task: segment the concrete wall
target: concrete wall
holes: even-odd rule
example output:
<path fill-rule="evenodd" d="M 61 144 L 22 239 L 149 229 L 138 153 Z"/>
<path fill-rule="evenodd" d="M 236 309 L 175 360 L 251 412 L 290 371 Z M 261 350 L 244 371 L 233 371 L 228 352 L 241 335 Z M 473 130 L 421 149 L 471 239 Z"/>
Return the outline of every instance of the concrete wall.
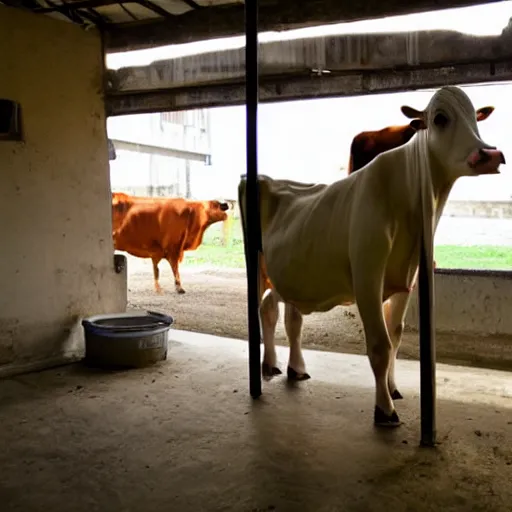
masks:
<path fill-rule="evenodd" d="M 461 269 L 436 269 L 435 274 L 435 299 L 436 331 L 440 333 L 455 333 L 472 335 L 512 337 L 512 272 L 506 271 L 471 270 Z M 343 316 L 346 330 L 350 332 L 357 332 L 361 329 L 360 318 L 356 306 L 344 308 Z M 413 293 L 406 317 L 406 329 L 411 330 L 418 330 L 418 300 L 416 287 Z"/>
<path fill-rule="evenodd" d="M 437 269 L 435 275 L 435 295 L 436 329 L 440 332 L 454 332 L 485 335 L 505 335 L 512 336 L 512 272 L 504 271 L 470 270 L 462 269 Z M 418 330 L 418 306 L 417 287 L 414 292 L 406 318 L 407 328 Z"/>
<path fill-rule="evenodd" d="M 48 365 L 79 356 L 83 353 L 81 318 L 87 315 L 126 310 L 126 271 L 115 274 L 111 230 L 111 207 L 106 126 L 102 92 L 102 51 L 100 38 L 94 30 L 87 32 L 72 24 L 0 6 L 0 59 L 1 65 L 0 97 L 16 100 L 21 104 L 24 142 L 0 142 L 0 229 L 1 251 L 0 278 L 0 375 Z"/>

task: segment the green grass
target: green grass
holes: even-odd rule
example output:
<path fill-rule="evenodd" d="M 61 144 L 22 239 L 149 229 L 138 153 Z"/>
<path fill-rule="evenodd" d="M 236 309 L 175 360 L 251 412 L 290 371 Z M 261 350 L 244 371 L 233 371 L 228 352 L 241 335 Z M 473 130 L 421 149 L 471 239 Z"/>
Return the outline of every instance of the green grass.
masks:
<path fill-rule="evenodd" d="M 227 247 L 222 246 L 222 225 L 219 223 L 212 226 L 206 231 L 202 245 L 195 251 L 186 252 L 184 264 L 189 265 L 213 266 L 217 267 L 238 269 L 245 268 L 245 261 L 242 232 L 239 220 L 234 220 L 231 239 Z M 512 247 L 500 246 L 468 246 L 440 245 L 435 247 L 435 258 L 438 268 L 512 270 Z"/>
<path fill-rule="evenodd" d="M 239 244 L 230 248 L 226 248 L 219 245 L 211 245 L 203 244 L 195 251 L 186 252 L 184 262 L 185 265 L 190 265 L 211 266 L 227 268 L 233 268 L 237 269 L 241 268 L 245 268 L 245 260 L 243 244 Z"/>
<path fill-rule="evenodd" d="M 464 246 L 444 245 L 435 247 L 435 255 L 436 263 L 438 268 L 474 269 L 499 270 L 512 270 L 512 247 L 502 246 Z"/>
<path fill-rule="evenodd" d="M 222 224 L 218 223 L 213 225 L 206 230 L 201 246 L 196 251 L 186 251 L 184 263 L 188 265 L 206 265 L 227 268 L 245 268 L 245 260 L 243 240 L 243 236 L 239 220 L 238 219 L 233 222 L 232 236 L 227 247 L 222 246 Z"/>

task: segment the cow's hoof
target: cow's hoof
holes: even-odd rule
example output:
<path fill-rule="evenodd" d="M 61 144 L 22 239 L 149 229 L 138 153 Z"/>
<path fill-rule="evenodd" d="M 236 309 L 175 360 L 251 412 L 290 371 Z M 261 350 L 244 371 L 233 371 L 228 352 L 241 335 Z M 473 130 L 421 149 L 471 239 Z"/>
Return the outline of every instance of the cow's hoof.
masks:
<path fill-rule="evenodd" d="M 311 378 L 309 374 L 307 373 L 299 373 L 289 366 L 287 368 L 287 377 L 289 380 L 298 381 L 302 381 L 307 380 Z"/>
<path fill-rule="evenodd" d="M 374 425 L 380 427 L 394 428 L 400 426 L 401 422 L 395 410 L 390 416 L 386 415 L 380 407 L 376 405 L 374 412 Z"/>
<path fill-rule="evenodd" d="M 396 389 L 391 393 L 391 398 L 394 400 L 398 400 L 403 399 L 403 397 L 400 392 Z"/>
<path fill-rule="evenodd" d="M 186 293 L 184 289 L 180 287 L 181 288 L 177 288 L 176 290 L 178 294 L 184 294 Z"/>
<path fill-rule="evenodd" d="M 282 375 L 282 372 L 278 367 L 272 366 L 266 363 L 262 363 L 262 375 L 265 380 L 269 380 L 278 375 Z"/>

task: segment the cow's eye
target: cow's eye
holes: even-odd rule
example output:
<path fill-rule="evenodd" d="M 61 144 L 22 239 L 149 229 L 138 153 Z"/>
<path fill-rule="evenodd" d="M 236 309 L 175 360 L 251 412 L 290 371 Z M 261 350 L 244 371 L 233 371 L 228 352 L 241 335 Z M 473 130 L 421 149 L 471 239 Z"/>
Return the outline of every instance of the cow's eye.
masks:
<path fill-rule="evenodd" d="M 448 117 L 445 114 L 441 113 L 437 113 L 434 119 L 434 123 L 437 127 L 442 128 L 444 128 L 448 125 L 449 121 Z"/>

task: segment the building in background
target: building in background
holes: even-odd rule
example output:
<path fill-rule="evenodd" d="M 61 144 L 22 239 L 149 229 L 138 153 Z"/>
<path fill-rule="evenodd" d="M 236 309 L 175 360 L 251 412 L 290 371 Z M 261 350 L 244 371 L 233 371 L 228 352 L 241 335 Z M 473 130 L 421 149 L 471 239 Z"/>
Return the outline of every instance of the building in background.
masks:
<path fill-rule="evenodd" d="M 107 118 L 107 130 L 109 139 L 113 141 L 116 151 L 116 158 L 110 161 L 111 187 L 115 191 L 138 195 L 153 196 L 175 196 L 193 198 L 200 198 L 201 192 L 194 190 L 194 174 L 209 169 L 211 161 L 210 132 L 210 118 L 208 110 L 199 110 L 153 114 L 142 114 Z"/>

